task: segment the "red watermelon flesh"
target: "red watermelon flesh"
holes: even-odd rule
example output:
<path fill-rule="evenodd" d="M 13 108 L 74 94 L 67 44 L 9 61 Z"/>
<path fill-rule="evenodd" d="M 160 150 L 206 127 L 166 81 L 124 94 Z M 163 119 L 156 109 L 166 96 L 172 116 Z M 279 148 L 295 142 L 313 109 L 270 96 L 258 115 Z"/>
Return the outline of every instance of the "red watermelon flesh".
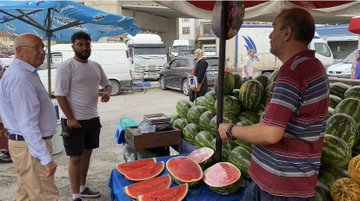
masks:
<path fill-rule="evenodd" d="M 229 163 L 225 162 L 220 162 L 208 168 L 204 173 L 204 182 L 210 186 L 215 187 L 222 187 L 230 185 L 234 183 L 240 179 L 241 174 L 239 170 L 236 167 Z"/>
<path fill-rule="evenodd" d="M 163 171 L 164 167 L 164 162 L 159 162 L 157 163 L 149 164 L 140 168 L 138 168 L 134 170 L 129 172 L 124 175 L 128 180 L 133 181 L 140 181 L 147 180 L 153 178 L 157 176 Z"/>
<path fill-rule="evenodd" d="M 153 192 L 160 190 L 168 189 L 170 187 L 171 183 L 171 177 L 167 175 L 168 176 L 163 176 L 147 180 L 143 181 L 127 186 L 124 188 L 124 192 L 130 197 L 136 199 L 137 199 L 139 195 L 141 195 Z"/>
<path fill-rule="evenodd" d="M 155 164 L 156 163 L 156 159 L 154 158 L 149 158 L 147 159 L 139 160 L 130 162 L 122 163 L 117 166 L 117 170 L 123 175 L 138 168 L 140 168 L 147 165 L 151 164 Z"/>
<path fill-rule="evenodd" d="M 210 148 L 206 147 L 202 147 L 202 148 L 197 149 L 192 152 L 188 155 L 188 158 L 190 158 L 194 160 L 195 161 L 200 164 L 201 163 L 213 156 L 214 152 L 214 150 Z"/>
<path fill-rule="evenodd" d="M 169 173 L 174 179 L 175 181 L 176 182 L 180 184 L 184 183 L 188 183 L 190 187 L 194 186 L 201 180 L 203 176 L 203 172 L 199 164 L 193 160 L 189 158 L 185 157 L 177 157 L 171 159 L 167 161 L 166 166 Z"/>
<path fill-rule="evenodd" d="M 179 201 L 183 200 L 186 196 L 188 190 L 188 186 L 187 184 L 183 184 L 183 185 L 176 186 L 171 188 L 157 191 L 139 196 L 138 199 L 140 201 Z"/>

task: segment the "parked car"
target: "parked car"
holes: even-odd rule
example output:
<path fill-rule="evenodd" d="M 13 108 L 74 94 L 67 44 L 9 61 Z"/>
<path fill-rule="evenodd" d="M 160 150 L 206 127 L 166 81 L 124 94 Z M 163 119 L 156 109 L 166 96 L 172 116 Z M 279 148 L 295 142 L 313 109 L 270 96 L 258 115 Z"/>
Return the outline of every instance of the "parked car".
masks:
<path fill-rule="evenodd" d="M 160 88 L 164 90 L 170 88 L 168 89 L 173 89 L 181 91 L 186 95 L 190 95 L 190 91 L 188 81 L 188 75 L 191 74 L 191 70 L 195 65 L 195 61 L 193 57 L 185 56 L 178 56 L 170 61 L 160 72 L 159 75 Z M 207 57 L 206 60 L 208 63 L 207 73 L 208 85 L 210 87 L 214 86 L 218 73 L 218 57 Z"/>
<path fill-rule="evenodd" d="M 352 63 L 355 59 L 355 53 L 354 51 L 348 55 L 341 63 L 339 63 L 332 65 L 327 68 L 327 72 L 328 76 L 330 76 L 342 78 L 350 78 L 351 73 L 351 69 Z"/>

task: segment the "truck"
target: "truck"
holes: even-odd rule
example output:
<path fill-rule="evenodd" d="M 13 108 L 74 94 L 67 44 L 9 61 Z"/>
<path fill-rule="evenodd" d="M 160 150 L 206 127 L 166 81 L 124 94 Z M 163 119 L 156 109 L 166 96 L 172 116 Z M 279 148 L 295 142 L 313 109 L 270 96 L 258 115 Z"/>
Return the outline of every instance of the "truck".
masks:
<path fill-rule="evenodd" d="M 134 79 L 149 79 L 158 80 L 160 71 L 167 62 L 167 58 L 166 47 L 160 36 L 155 34 L 142 33 L 144 34 L 138 34 L 134 36 L 129 35 L 127 36 L 129 40 L 126 43 L 128 47 L 130 55 L 131 64 L 133 65 L 135 70 Z"/>
<path fill-rule="evenodd" d="M 227 41 L 226 48 L 226 58 L 233 58 L 234 64 L 238 67 L 240 72 L 245 58 L 249 49 L 253 49 L 256 53 L 255 55 L 254 70 L 255 75 L 260 74 L 264 72 L 272 71 L 278 69 L 283 64 L 280 60 L 272 54 L 270 52 L 270 41 L 269 36 L 273 29 L 271 25 L 255 24 L 243 24 L 238 33 L 235 37 Z M 309 49 L 315 50 L 315 56 L 322 62 L 325 67 L 332 65 L 334 62 L 333 54 L 326 41 L 321 38 L 316 33 L 314 37 L 309 45 Z"/>
<path fill-rule="evenodd" d="M 184 55 L 181 55 L 184 52 L 188 53 L 195 48 L 195 44 L 193 40 L 177 39 L 179 40 L 174 40 L 171 49 L 171 55 L 172 57 L 176 57 L 180 55 L 179 54 L 182 56 Z"/>
<path fill-rule="evenodd" d="M 132 85 L 132 74 L 134 71 L 131 64 L 127 47 L 125 43 L 92 43 L 91 51 L 91 55 L 88 59 L 95 61 L 101 65 L 105 73 L 110 81 L 112 86 L 112 90 L 111 95 L 117 95 L 122 91 L 126 89 L 131 89 Z M 64 61 L 74 56 L 74 52 L 70 44 L 57 44 L 51 46 L 51 50 L 52 54 L 51 58 L 51 94 L 53 94 L 55 90 L 55 85 L 56 71 L 59 65 Z M 43 63 L 45 64 L 39 67 L 38 73 L 41 80 L 45 87 L 48 87 L 48 73 L 47 64 Z"/>

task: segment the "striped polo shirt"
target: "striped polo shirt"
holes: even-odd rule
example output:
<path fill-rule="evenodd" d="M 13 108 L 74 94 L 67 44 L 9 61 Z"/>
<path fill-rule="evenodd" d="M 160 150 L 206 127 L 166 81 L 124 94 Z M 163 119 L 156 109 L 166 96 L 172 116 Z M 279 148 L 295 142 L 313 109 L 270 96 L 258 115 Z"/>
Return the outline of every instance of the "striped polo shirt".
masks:
<path fill-rule="evenodd" d="M 253 179 L 261 189 L 275 196 L 294 197 L 300 197 L 305 198 L 314 196 L 323 145 L 323 138 L 325 131 L 325 123 L 328 111 L 329 91 L 329 81 L 324 68 L 320 61 L 315 58 L 315 52 L 311 50 L 307 50 L 294 56 L 284 63 L 280 69 L 276 84 L 270 101 L 267 105 L 265 111 L 265 115 L 262 121 L 265 125 L 285 128 L 285 132 L 284 136 L 278 143 L 270 145 L 256 145 L 253 147 L 252 160 L 250 164 L 250 174 Z"/>

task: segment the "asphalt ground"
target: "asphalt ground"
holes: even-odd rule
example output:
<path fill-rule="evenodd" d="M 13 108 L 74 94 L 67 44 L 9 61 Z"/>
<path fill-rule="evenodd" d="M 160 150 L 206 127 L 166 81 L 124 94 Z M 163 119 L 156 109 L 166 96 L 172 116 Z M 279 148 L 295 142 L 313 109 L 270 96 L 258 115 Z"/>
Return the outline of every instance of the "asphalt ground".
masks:
<path fill-rule="evenodd" d="M 115 133 L 119 119 L 125 116 L 133 119 L 139 122 L 142 121 L 144 114 L 163 113 L 168 115 L 176 113 L 176 101 L 183 99 L 188 99 L 188 97 L 177 91 L 167 90 L 161 90 L 157 88 L 157 83 L 151 83 L 155 88 L 145 90 L 135 90 L 133 93 L 129 91 L 123 93 L 117 96 L 112 96 L 108 103 L 103 103 L 99 102 L 98 110 L 102 125 L 102 130 L 100 140 L 100 148 L 94 150 L 93 153 L 87 179 L 87 185 L 93 188 L 98 189 L 101 193 L 101 197 L 92 199 L 82 199 L 85 200 L 91 200 L 108 201 L 110 198 L 108 183 L 110 175 L 112 169 L 116 168 L 116 165 L 124 161 L 123 156 L 123 147 L 115 142 Z M 68 173 L 68 158 L 63 151 L 52 156 L 58 166 L 55 175 L 56 184 L 60 193 L 60 201 L 68 201 L 72 200 Z M 11 201 L 15 200 L 16 188 L 16 174 L 15 169 L 12 163 L 0 163 L 0 201 Z"/>

